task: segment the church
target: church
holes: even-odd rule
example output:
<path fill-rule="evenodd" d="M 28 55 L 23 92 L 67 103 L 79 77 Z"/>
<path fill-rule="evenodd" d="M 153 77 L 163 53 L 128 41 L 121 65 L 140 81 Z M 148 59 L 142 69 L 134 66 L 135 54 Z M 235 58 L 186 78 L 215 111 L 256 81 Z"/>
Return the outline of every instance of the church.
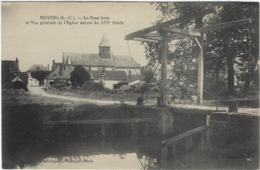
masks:
<path fill-rule="evenodd" d="M 130 56 L 114 55 L 113 54 L 110 49 L 111 49 L 109 42 L 105 34 L 104 34 L 99 45 L 99 53 L 94 54 L 88 53 L 81 53 L 63 52 L 62 57 L 62 62 L 58 63 L 53 60 L 52 68 L 52 72 L 47 76 L 44 83 L 47 90 L 56 80 L 68 81 L 69 83 L 70 78 L 70 74 L 73 70 L 75 66 L 80 65 L 84 67 L 90 74 L 91 78 L 94 82 L 98 82 L 102 81 L 105 87 L 111 89 L 116 88 L 120 86 L 120 84 L 127 84 L 134 81 L 140 80 L 140 76 L 141 68 L 137 62 Z"/>

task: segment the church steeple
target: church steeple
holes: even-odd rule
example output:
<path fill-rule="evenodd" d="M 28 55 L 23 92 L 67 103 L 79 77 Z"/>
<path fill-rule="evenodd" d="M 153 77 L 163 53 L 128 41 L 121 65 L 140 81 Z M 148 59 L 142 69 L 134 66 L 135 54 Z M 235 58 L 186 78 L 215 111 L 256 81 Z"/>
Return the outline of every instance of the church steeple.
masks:
<path fill-rule="evenodd" d="M 105 34 L 104 33 L 101 41 L 101 42 L 99 46 L 99 54 L 101 58 L 111 58 L 110 51 L 110 46 L 107 38 Z"/>

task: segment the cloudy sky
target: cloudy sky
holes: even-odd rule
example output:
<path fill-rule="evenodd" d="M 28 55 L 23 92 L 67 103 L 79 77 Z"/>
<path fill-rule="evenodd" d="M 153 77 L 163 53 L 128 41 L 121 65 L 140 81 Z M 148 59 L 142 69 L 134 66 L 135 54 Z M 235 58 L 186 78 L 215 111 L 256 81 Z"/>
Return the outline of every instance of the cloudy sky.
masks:
<path fill-rule="evenodd" d="M 134 2 L 131 3 L 123 2 L 40 2 L 2 2 L 2 60 L 14 60 L 18 56 L 21 71 L 26 71 L 34 64 L 42 64 L 46 66 L 54 60 L 61 62 L 62 52 L 94 53 L 98 53 L 98 46 L 104 33 L 105 33 L 111 46 L 111 50 L 114 55 L 129 55 L 127 41 L 123 39 L 125 35 L 138 30 L 152 25 L 159 14 L 152 5 L 148 3 Z M 146 64 L 144 49 L 140 42 L 132 41 L 128 41 L 131 55 L 136 61 L 142 65 Z M 74 21 L 79 23 L 70 25 L 64 24 L 64 20 L 59 19 L 62 17 L 70 17 L 66 20 Z M 125 24 L 101 24 L 101 21 L 121 21 Z M 80 21 L 89 22 L 94 21 L 91 16 L 95 17 L 99 23 L 98 25 L 94 24 L 81 24 Z M 40 25 L 41 22 L 52 22 L 53 20 L 56 24 L 48 24 Z M 54 19 L 41 19 L 41 16 L 46 18 L 50 16 L 55 16 Z M 39 24 L 31 24 L 31 21 L 35 21 Z M 101 16 L 109 19 L 101 20 Z M 57 24 L 60 20 L 63 24 Z"/>

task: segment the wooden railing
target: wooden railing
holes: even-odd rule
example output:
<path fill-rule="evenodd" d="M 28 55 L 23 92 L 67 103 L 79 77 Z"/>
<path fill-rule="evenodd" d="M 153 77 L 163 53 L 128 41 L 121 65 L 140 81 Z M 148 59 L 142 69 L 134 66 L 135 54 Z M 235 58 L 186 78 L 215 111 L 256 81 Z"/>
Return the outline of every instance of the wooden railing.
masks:
<path fill-rule="evenodd" d="M 176 154 L 175 147 L 176 143 L 180 142 L 184 140 L 186 140 L 185 151 L 186 152 L 192 149 L 193 143 L 193 136 L 196 134 L 200 133 L 201 135 L 201 145 L 203 148 L 204 142 L 204 134 L 205 130 L 209 127 L 206 125 L 204 125 L 185 132 L 181 134 L 168 139 L 167 140 L 163 140 L 161 143 L 163 147 L 162 148 L 162 152 L 161 154 L 162 160 L 168 156 L 168 147 L 170 147 L 171 145 L 172 151 L 172 155 L 175 156 Z"/>

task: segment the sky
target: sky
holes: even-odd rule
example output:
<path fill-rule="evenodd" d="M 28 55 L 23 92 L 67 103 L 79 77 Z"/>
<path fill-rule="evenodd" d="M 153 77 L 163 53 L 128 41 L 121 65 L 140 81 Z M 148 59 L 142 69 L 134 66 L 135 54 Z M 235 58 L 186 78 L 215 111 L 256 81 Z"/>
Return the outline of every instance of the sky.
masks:
<path fill-rule="evenodd" d="M 50 69 L 53 60 L 61 63 L 62 57 L 62 52 L 93 53 L 98 53 L 98 48 L 103 34 L 106 34 L 110 44 L 113 55 L 131 55 L 140 65 L 146 65 L 147 61 L 145 58 L 144 47 L 141 42 L 135 41 L 128 41 L 129 49 L 126 40 L 124 40 L 125 35 L 138 30 L 151 26 L 160 14 L 155 8 L 147 2 L 59 2 L 2 2 L 2 39 L 1 54 L 2 60 L 15 60 L 18 56 L 20 71 L 26 71 L 34 64 L 41 64 L 45 66 L 50 65 Z M 64 23 L 63 16 L 69 21 L 78 22 L 78 24 L 69 25 Z M 45 24 L 39 25 L 43 22 L 54 22 L 57 24 Z M 101 21 L 110 21 L 110 24 L 101 24 Z M 81 21 L 86 22 L 92 22 L 92 24 L 80 24 Z M 114 20 L 124 24 L 112 24 Z M 94 25 L 94 20 L 100 23 Z M 39 23 L 37 24 L 32 24 L 32 21 Z M 62 24 L 58 24 L 59 20 Z"/>

